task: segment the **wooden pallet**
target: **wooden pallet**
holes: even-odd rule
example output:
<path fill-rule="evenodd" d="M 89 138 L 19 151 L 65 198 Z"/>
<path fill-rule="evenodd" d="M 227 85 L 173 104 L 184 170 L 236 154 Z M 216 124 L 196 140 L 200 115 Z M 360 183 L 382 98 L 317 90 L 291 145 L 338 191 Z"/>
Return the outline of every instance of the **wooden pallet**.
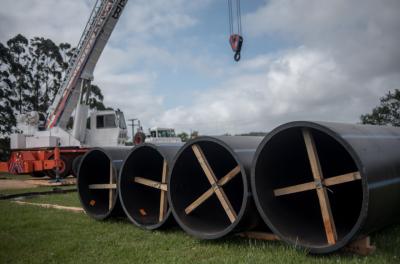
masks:
<path fill-rule="evenodd" d="M 372 245 L 371 244 L 370 238 L 369 236 L 365 236 L 357 239 L 350 243 L 342 249 L 344 252 L 348 252 L 356 254 L 362 256 L 366 256 L 371 254 L 376 250 L 376 246 Z M 238 234 L 238 236 L 252 239 L 268 241 L 279 241 L 280 239 L 278 236 L 272 233 L 262 232 L 256 232 L 253 231 L 249 232 L 243 232 Z"/>
<path fill-rule="evenodd" d="M 376 247 L 375 245 L 371 245 L 370 237 L 368 236 L 360 238 L 356 240 L 355 240 L 346 246 L 343 250 L 349 252 L 357 254 L 362 256 L 366 256 L 371 254 L 376 251 Z"/>

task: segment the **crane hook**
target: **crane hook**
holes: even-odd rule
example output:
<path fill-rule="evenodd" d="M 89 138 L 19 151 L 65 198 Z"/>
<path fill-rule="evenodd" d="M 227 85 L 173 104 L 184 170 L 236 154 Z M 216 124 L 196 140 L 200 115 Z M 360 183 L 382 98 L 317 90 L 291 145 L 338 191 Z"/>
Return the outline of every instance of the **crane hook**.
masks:
<path fill-rule="evenodd" d="M 229 39 L 230 44 L 232 49 L 235 53 L 234 55 L 234 59 L 237 63 L 240 59 L 241 57 L 241 55 L 240 55 L 243 42 L 243 38 L 241 35 L 237 34 L 232 34 Z"/>

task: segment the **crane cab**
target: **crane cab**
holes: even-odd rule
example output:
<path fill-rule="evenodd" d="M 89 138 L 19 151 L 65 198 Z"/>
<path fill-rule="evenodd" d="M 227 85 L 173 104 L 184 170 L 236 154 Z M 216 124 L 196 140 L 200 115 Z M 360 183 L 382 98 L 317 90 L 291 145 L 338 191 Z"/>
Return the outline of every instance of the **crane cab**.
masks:
<path fill-rule="evenodd" d="M 92 146 L 108 146 L 125 145 L 127 138 L 127 129 L 123 112 L 119 110 L 106 110 L 104 111 L 98 111 L 92 112 L 87 120 L 86 135 L 85 145 Z"/>

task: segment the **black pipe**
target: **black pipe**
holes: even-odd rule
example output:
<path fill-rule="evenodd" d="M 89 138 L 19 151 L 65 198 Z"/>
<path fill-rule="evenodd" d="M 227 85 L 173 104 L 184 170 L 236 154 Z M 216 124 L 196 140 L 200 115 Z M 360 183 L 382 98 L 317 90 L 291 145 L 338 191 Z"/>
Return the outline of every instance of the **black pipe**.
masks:
<path fill-rule="evenodd" d="M 257 147 L 261 141 L 263 137 L 239 137 L 225 136 L 223 137 L 199 137 L 188 142 L 180 149 L 175 158 L 172 167 L 168 186 L 169 190 L 168 195 L 173 214 L 179 225 L 189 234 L 202 239 L 214 239 L 221 238 L 231 233 L 247 230 L 255 227 L 262 222 L 258 214 L 251 196 L 249 179 L 251 162 Z M 232 221 L 222 206 L 215 193 L 190 213 L 185 212 L 189 205 L 205 192 L 210 189 L 211 185 L 207 178 L 194 153 L 192 147 L 195 145 L 199 146 L 211 167 L 218 181 L 238 165 L 239 167 L 239 173 L 229 182 L 221 187 L 225 193 L 229 200 L 237 217 Z"/>
<path fill-rule="evenodd" d="M 158 183 L 162 183 L 162 176 L 164 164 L 164 159 L 167 163 L 166 177 L 168 177 L 169 167 L 174 156 L 183 144 L 179 143 L 175 144 L 159 144 L 157 145 L 145 143 L 134 148 L 127 156 L 121 168 L 119 182 L 119 191 L 121 204 L 126 214 L 132 223 L 142 228 L 152 230 L 163 227 L 171 226 L 174 222 L 170 208 L 167 204 L 166 210 L 161 210 L 166 213 L 160 217 L 161 194 L 162 190 L 141 184 L 135 181 L 135 177 L 140 177 L 151 180 Z M 166 193 L 163 199 L 167 200 Z"/>
<path fill-rule="evenodd" d="M 299 121 L 285 124 L 278 127 L 265 137 L 257 150 L 253 165 L 251 182 L 257 207 L 266 224 L 282 239 L 290 243 L 304 248 L 313 253 L 328 253 L 339 249 L 358 237 L 366 235 L 375 230 L 400 221 L 400 128 L 389 127 L 321 122 L 304 122 Z M 323 223 L 320 202 L 315 189 L 280 196 L 276 194 L 277 189 L 313 181 L 317 186 L 325 188 L 327 193 L 338 238 L 332 243 L 328 243 L 328 234 Z M 327 179 L 353 172 L 359 172 L 360 179 L 328 186 L 328 180 L 320 182 L 313 180 L 313 175 L 304 139 L 304 131 L 309 131 L 314 141 L 323 177 Z"/>
<path fill-rule="evenodd" d="M 72 164 L 72 173 L 74 177 L 77 177 L 80 164 L 82 160 L 83 156 L 84 155 L 80 155 L 78 156 L 77 156 L 73 159 Z"/>
<path fill-rule="evenodd" d="M 105 188 L 95 189 L 90 186 L 101 184 L 110 184 L 110 161 L 112 164 L 112 182 L 116 185 L 119 171 L 124 159 L 132 148 L 133 147 L 108 147 L 106 148 L 93 148 L 84 155 L 80 163 L 77 180 L 77 185 L 80 201 L 86 213 L 90 216 L 98 220 L 103 220 L 112 217 L 125 216 L 118 197 L 118 189 L 112 189 L 112 201 L 110 207 L 110 189 Z"/>

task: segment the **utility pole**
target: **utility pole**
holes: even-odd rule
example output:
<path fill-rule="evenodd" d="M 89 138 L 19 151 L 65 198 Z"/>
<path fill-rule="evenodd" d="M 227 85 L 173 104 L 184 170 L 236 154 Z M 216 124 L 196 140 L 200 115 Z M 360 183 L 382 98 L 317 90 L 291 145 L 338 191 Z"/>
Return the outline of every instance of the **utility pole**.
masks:
<path fill-rule="evenodd" d="M 131 122 L 129 125 L 131 126 L 132 130 L 132 142 L 134 141 L 134 137 L 135 133 L 134 132 L 134 128 L 136 124 L 135 125 L 135 121 L 139 121 L 138 122 L 140 126 L 140 121 L 138 119 L 135 118 L 127 120 Z"/>

